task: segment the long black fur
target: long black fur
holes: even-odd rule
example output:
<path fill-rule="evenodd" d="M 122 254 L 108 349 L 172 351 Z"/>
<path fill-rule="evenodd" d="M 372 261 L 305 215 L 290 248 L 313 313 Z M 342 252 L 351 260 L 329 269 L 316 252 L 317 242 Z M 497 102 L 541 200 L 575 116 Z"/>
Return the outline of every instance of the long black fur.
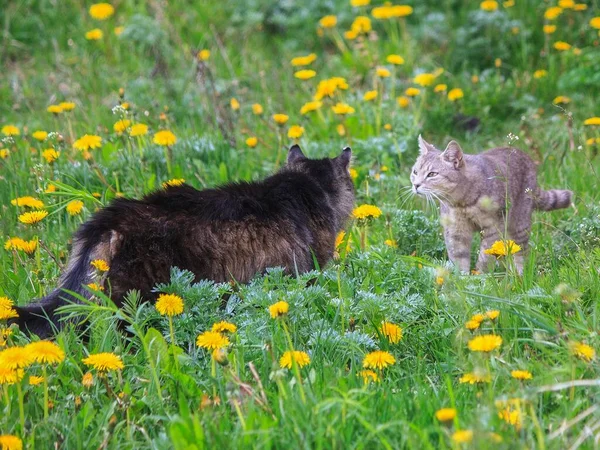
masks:
<path fill-rule="evenodd" d="M 57 289 L 37 303 L 19 308 L 17 321 L 22 328 L 45 337 L 61 326 L 54 310 L 75 298 L 65 293 L 64 289 L 88 295 L 82 285 L 92 282 L 94 273 L 89 264 L 95 258 L 107 259 L 110 266 L 104 286 L 115 303 L 120 306 L 126 293 L 133 288 L 139 290 L 144 298 L 154 301 L 153 285 L 169 281 L 170 269 L 174 266 L 193 272 L 197 280 L 206 279 L 222 282 L 234 280 L 243 284 L 269 267 L 282 266 L 289 273 L 309 271 L 314 268 L 314 259 L 322 268 L 333 256 L 335 238 L 349 217 L 354 203 L 354 187 L 348 172 L 351 155 L 349 147 L 338 158 L 315 160 L 306 158 L 297 145 L 290 150 L 286 166 L 274 175 L 258 182 L 229 184 L 219 188 L 199 191 L 186 184 L 155 192 L 140 200 L 117 199 L 81 226 L 75 235 L 70 264 Z"/>

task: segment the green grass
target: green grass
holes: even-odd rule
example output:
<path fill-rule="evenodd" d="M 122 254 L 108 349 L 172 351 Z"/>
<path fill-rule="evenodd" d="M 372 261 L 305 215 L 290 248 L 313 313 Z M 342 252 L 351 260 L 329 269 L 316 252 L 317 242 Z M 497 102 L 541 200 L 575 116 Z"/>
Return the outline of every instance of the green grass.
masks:
<path fill-rule="evenodd" d="M 585 142 L 600 137 L 600 127 L 582 125 L 585 119 L 599 115 L 600 38 L 588 21 L 599 14 L 598 1 L 589 1 L 587 11 L 566 10 L 554 22 L 543 21 L 546 4 L 531 0 L 516 0 L 514 7 L 484 13 L 474 2 L 413 2 L 414 14 L 402 20 L 373 20 L 371 38 L 346 41 L 343 36 L 357 14 L 369 15 L 371 7 L 356 9 L 345 1 L 291 3 L 256 0 L 245 2 L 146 2 L 120 1 L 109 21 L 94 21 L 80 2 L 16 1 L 1 10 L 0 126 L 14 124 L 21 135 L 1 138 L 9 156 L 0 160 L 1 238 L 40 239 L 35 254 L 0 250 L 0 294 L 22 305 L 54 288 L 67 258 L 73 231 L 96 210 L 117 196 L 140 197 L 172 178 L 182 178 L 197 188 L 267 176 L 280 165 L 291 142 L 286 133 L 291 124 L 306 129 L 299 143 L 310 157 L 334 156 L 346 145 L 353 146 L 357 202 L 378 205 L 384 214 L 368 223 L 368 242 L 362 247 L 363 224 L 350 223 L 347 232 L 350 250 L 320 270 L 290 278 L 276 269 L 244 286 L 193 284 L 188 273 L 173 269 L 171 282 L 158 289 L 184 297 L 185 313 L 173 319 L 174 347 L 168 321 L 133 292 L 124 310 L 117 310 L 102 293 L 96 303 L 68 307 L 66 313 L 87 316 L 91 330 L 85 337 L 69 327 L 56 338 L 67 358 L 47 372 L 50 408 L 44 419 L 44 385 L 30 386 L 28 376 L 43 374 L 40 365 L 29 366 L 20 385 L 0 385 L 0 433 L 20 436 L 27 448 L 198 448 L 578 448 L 594 448 L 600 422 L 597 359 L 587 362 L 573 355 L 572 344 L 580 341 L 599 349 L 600 220 L 597 146 Z M 445 254 L 437 210 L 403 194 L 417 151 L 418 133 L 441 147 L 452 137 L 470 154 L 510 143 L 527 152 L 537 162 L 541 186 L 570 189 L 576 193 L 575 209 L 535 215 L 530 256 L 522 278 L 499 267 L 494 274 L 466 276 L 454 272 Z M 213 362 L 210 353 L 196 346 L 197 336 L 222 319 L 236 324 L 225 366 Z M 467 350 L 472 333 L 463 326 L 472 314 L 500 310 L 497 321 L 486 320 L 475 334 L 495 333 L 503 338 L 503 345 L 486 358 Z M 444 69 L 435 82 L 462 89 L 465 97 L 455 102 L 428 86 L 403 109 L 396 103 L 416 74 Z M 120 355 L 126 367 L 83 387 L 84 357 L 106 350 Z M 311 100 L 320 79 L 343 76 L 350 86 L 324 101 L 321 110 L 301 116 L 300 107 Z M 377 348 L 391 353 L 397 362 L 381 372 L 379 382 L 365 385 L 360 373 L 364 356 Z M 12 205 L 10 200 L 27 195 L 42 199 L 50 215 L 35 227 L 17 221 L 24 208 Z M 295 78 L 291 58 L 316 52 L 316 77 L 305 82 Z M 148 124 L 151 133 L 138 139 L 114 133 L 113 124 L 123 118 Z M 290 347 L 310 354 L 310 364 L 298 370 L 281 369 L 279 359 Z M 102 136 L 102 144 L 87 161 L 72 143 L 86 133 Z M 151 141 L 158 129 L 169 129 L 177 135 L 168 170 L 165 150 Z M 502 401 L 519 398 L 520 428 L 499 418 Z M 402 326 L 403 338 L 393 345 L 378 331 L 383 320 Z M 433 415 L 441 407 L 455 407 L 459 415 L 450 426 L 441 425 Z M 458 382 L 466 372 L 488 372 L 491 382 L 473 385 Z M 288 316 L 272 320 L 267 307 L 281 299 L 290 304 Z M 326 14 L 337 14 L 338 26 L 318 36 L 318 20 Z M 76 102 L 74 111 L 54 116 L 45 109 L 64 100 Z M 453 120 L 458 113 L 480 120 L 476 131 L 467 131 Z M 357 110 L 345 118 L 333 114 L 330 105 L 344 100 Z M 473 430 L 471 444 L 456 444 L 450 437 L 455 430 Z M 40 152 L 52 146 L 62 154 L 54 164 L 47 164 Z M 66 205 L 77 198 L 85 203 L 81 215 L 69 216 Z M 28 338 L 14 329 L 5 346 L 26 345 Z M 510 377 L 513 369 L 529 369 L 534 379 L 521 382 Z M 35 129 L 59 132 L 42 144 L 31 137 Z M 551 44 L 562 39 L 582 51 L 557 52 Z M 97 27 L 105 32 L 101 41 L 86 41 L 84 32 Z M 403 55 L 406 64 L 393 68 L 384 60 L 391 53 Z M 279 128 L 270 117 L 277 112 L 290 115 L 289 123 Z M 196 53 L 204 47 L 212 51 L 207 63 L 198 63 Z M 384 80 L 374 75 L 378 65 L 395 71 Z M 572 100 L 559 108 L 551 103 L 559 94 Z M 378 89 L 376 101 L 362 101 L 365 91 Z M 117 330 L 117 318 L 129 323 L 128 335 Z M 544 36 L 543 24 L 556 23 L 556 33 Z M 263 116 L 252 114 L 252 103 L 263 105 Z M 258 136 L 258 145 L 251 149 L 244 141 Z M 225 293 L 232 295 L 225 309 L 219 307 Z M 124 101 L 131 105 L 127 112 L 113 108 Z M 236 112 L 229 107 L 232 97 L 242 105 Z M 22 393 L 24 422 L 20 418 L 19 389 Z M 112 31 L 117 25 L 126 27 L 118 38 Z M 396 249 L 383 244 L 388 238 L 397 241 Z M 540 69 L 548 71 L 544 78 L 532 77 Z M 497 444 L 489 435 L 493 432 L 503 439 Z M 58 189 L 45 194 L 50 183 Z"/>

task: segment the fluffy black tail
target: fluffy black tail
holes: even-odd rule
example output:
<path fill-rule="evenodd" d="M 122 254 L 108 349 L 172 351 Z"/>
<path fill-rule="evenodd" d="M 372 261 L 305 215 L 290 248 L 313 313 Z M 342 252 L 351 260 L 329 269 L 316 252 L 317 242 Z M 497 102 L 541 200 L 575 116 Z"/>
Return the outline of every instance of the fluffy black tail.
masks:
<path fill-rule="evenodd" d="M 45 338 L 53 334 L 61 328 L 63 324 L 55 314 L 56 309 L 69 303 L 77 302 L 76 298 L 64 290 L 75 292 L 86 297 L 89 293 L 81 285 L 90 283 L 93 275 L 90 265 L 95 245 L 91 243 L 87 243 L 83 240 L 76 240 L 72 252 L 67 269 L 60 279 L 59 286 L 48 295 L 37 302 L 23 307 L 14 307 L 19 315 L 13 322 L 18 324 L 21 330 Z"/>
<path fill-rule="evenodd" d="M 568 190 L 556 190 L 556 189 L 545 191 L 540 189 L 539 193 L 535 199 L 535 206 L 537 210 L 549 211 L 557 209 L 567 208 L 571 204 L 572 200 L 573 192 Z"/>

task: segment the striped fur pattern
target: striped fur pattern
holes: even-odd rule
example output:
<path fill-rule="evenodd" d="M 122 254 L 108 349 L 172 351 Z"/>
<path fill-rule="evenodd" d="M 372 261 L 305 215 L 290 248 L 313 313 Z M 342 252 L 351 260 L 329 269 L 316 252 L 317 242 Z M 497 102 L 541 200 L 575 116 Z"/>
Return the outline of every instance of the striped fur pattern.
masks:
<path fill-rule="evenodd" d="M 536 167 L 530 157 L 518 149 L 509 147 L 495 148 L 478 155 L 465 154 L 457 142 L 451 141 L 443 152 L 439 150 L 419 136 L 420 154 L 412 170 L 411 179 L 413 193 L 439 202 L 446 246 L 450 260 L 463 272 L 470 271 L 470 251 L 474 233 L 481 233 L 481 244 L 476 269 L 480 271 L 488 271 L 496 260 L 483 252 L 497 240 L 512 239 L 524 249 L 515 255 L 517 270 L 522 273 L 523 261 L 529 242 L 533 210 L 548 211 L 567 207 L 571 204 L 573 193 L 568 190 L 543 190 L 538 186 Z"/>

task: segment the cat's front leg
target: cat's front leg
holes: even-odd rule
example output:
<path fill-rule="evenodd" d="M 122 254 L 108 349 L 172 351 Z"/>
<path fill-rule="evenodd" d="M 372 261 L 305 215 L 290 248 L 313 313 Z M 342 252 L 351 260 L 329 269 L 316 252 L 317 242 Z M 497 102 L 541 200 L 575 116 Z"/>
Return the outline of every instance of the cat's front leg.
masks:
<path fill-rule="evenodd" d="M 485 250 L 489 249 L 497 240 L 501 239 L 499 230 L 494 227 L 489 227 L 482 230 L 481 241 L 478 259 L 476 266 L 476 270 L 483 273 L 491 271 L 495 266 L 496 260 L 494 256 L 485 253 Z"/>
<path fill-rule="evenodd" d="M 471 225 L 467 220 L 463 220 L 455 215 L 445 215 L 441 217 L 444 230 L 444 237 L 449 258 L 455 266 L 459 268 L 462 272 L 469 273 L 470 269 L 470 261 L 471 247 L 473 236 L 473 230 Z"/>

